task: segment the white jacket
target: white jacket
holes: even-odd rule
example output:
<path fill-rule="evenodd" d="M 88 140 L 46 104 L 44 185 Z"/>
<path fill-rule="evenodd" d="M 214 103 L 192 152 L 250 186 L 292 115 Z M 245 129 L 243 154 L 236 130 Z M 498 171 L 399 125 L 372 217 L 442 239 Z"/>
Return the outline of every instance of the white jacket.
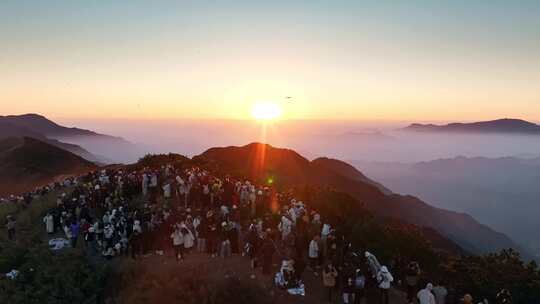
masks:
<path fill-rule="evenodd" d="M 313 240 L 310 242 L 309 249 L 309 257 L 312 258 L 318 258 L 319 256 L 319 246 L 317 241 Z"/>
<path fill-rule="evenodd" d="M 188 249 L 193 247 L 194 245 L 194 241 L 195 239 L 193 233 L 189 230 L 191 229 L 186 228 L 186 229 L 188 232 L 188 233 L 183 235 L 184 243 L 184 248 Z"/>
<path fill-rule="evenodd" d="M 391 284 L 393 281 L 394 280 L 392 276 L 388 270 L 385 266 L 383 266 L 377 275 L 377 280 L 379 283 L 379 288 L 384 289 L 389 289 L 391 286 Z"/>
<path fill-rule="evenodd" d="M 174 246 L 178 246 L 183 245 L 184 241 L 184 239 L 183 234 L 179 231 L 181 230 L 175 230 L 171 235 L 172 240 L 173 238 L 173 244 Z"/>
<path fill-rule="evenodd" d="M 434 287 L 430 284 L 428 284 L 428 286 L 417 293 L 417 297 L 418 299 L 420 304 L 436 304 L 435 302 L 435 298 L 431 291 L 433 288 Z"/>

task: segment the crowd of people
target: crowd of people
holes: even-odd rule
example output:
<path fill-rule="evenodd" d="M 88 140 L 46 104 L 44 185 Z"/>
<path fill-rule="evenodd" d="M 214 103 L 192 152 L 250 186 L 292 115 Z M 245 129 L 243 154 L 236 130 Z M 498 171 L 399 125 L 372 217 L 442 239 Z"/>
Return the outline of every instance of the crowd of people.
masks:
<path fill-rule="evenodd" d="M 271 185 L 259 185 L 251 181 L 216 175 L 197 167 L 182 168 L 167 165 L 156 168 L 127 169 L 123 168 L 101 170 L 76 178 L 67 179 L 61 184 L 51 185 L 16 199 L 30 205 L 32 196 L 58 190 L 56 206 L 47 212 L 43 219 L 44 230 L 51 235 L 63 234 L 71 246 L 84 249 L 89 257 L 109 259 L 128 257 L 136 260 L 152 254 L 173 256 L 178 263 L 188 263 L 192 253 L 206 254 L 209 259 L 226 259 L 232 255 L 241 255 L 249 259 L 253 269 L 261 268 L 264 275 L 275 276 L 276 285 L 287 290 L 294 290 L 302 286 L 307 271 L 320 278 L 326 290 L 325 299 L 330 303 L 339 298 L 340 302 L 348 304 L 365 302 L 366 290 L 377 289 L 383 304 L 389 303 L 389 291 L 396 283 L 388 267 L 380 264 L 374 255 L 368 252 L 360 256 L 354 252 L 346 237 L 307 204 L 295 198 L 292 193 L 276 191 Z M 428 284 L 418 291 L 421 273 L 418 263 L 410 262 L 402 283 L 407 286 L 407 303 L 434 304 L 445 304 L 448 291 L 440 284 Z M 7 222 L 8 238 L 15 239 L 16 221 L 10 216 Z M 503 294 L 507 303 L 512 303 L 508 291 Z M 467 294 L 462 301 L 467 304 L 473 299 Z M 277 260 L 281 266 L 277 271 L 274 267 Z"/>

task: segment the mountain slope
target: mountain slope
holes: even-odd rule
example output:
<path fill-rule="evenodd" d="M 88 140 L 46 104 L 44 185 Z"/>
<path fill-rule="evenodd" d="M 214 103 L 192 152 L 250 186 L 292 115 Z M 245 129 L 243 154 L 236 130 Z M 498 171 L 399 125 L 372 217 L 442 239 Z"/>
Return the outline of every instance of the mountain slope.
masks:
<path fill-rule="evenodd" d="M 34 133 L 40 134 L 49 139 L 62 141 L 77 145 L 95 155 L 100 155 L 93 158 L 87 158 L 93 161 L 96 160 L 100 162 L 126 162 L 135 161 L 144 154 L 133 144 L 122 138 L 98 133 L 88 130 L 77 128 L 70 128 L 62 126 L 38 114 L 26 114 L 22 115 L 16 115 L 0 116 L 0 123 L 7 123 L 17 127 L 23 128 Z M 71 151 L 86 158 L 83 154 L 80 154 L 75 151 Z M 63 147 L 69 150 L 68 147 Z M 38 137 L 30 136 L 36 138 Z"/>
<path fill-rule="evenodd" d="M 470 133 L 502 133 L 525 134 L 540 134 L 540 125 L 517 119 L 500 119 L 496 120 L 471 123 L 453 123 L 445 125 L 423 124 L 412 124 L 402 130 L 406 131 L 423 132 Z"/>
<path fill-rule="evenodd" d="M 386 195 L 377 187 L 352 175 L 350 169 L 342 171 L 335 167 L 330 170 L 326 160 L 309 161 L 292 150 L 274 148 L 272 146 L 254 143 L 243 147 L 212 148 L 197 157 L 213 161 L 228 171 L 247 175 L 256 180 L 263 181 L 271 177 L 277 185 L 310 185 L 328 187 L 350 194 L 376 214 L 402 220 L 409 223 L 432 228 L 455 241 L 464 248 L 472 252 L 491 252 L 502 248 L 517 247 L 509 238 L 480 224 L 468 215 L 436 208 L 429 205 L 414 197 L 397 195 Z"/>
<path fill-rule="evenodd" d="M 372 180 L 367 177 L 361 172 L 351 165 L 345 162 L 336 159 L 332 159 L 324 157 L 316 159 L 312 161 L 312 165 L 321 166 L 335 173 L 343 176 L 350 179 L 355 180 L 372 185 L 376 187 L 383 193 L 387 195 L 392 194 L 392 191 L 391 191 L 379 183 Z"/>
<path fill-rule="evenodd" d="M 96 168 L 94 164 L 74 154 L 44 142 L 28 137 L 22 138 L 9 138 L 0 141 L 0 195 L 17 194 L 31 190 L 37 186 L 49 183 L 59 176 L 85 173 Z"/>

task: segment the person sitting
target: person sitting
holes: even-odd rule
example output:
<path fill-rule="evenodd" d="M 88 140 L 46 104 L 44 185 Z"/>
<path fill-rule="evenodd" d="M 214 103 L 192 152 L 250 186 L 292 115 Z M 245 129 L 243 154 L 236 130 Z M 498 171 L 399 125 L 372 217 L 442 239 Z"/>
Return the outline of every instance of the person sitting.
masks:
<path fill-rule="evenodd" d="M 282 262 L 282 266 L 280 271 L 283 276 L 284 282 L 285 282 L 285 286 L 284 287 L 288 289 L 297 287 L 298 285 L 296 278 L 294 266 L 294 261 L 291 259 L 287 259 Z"/>

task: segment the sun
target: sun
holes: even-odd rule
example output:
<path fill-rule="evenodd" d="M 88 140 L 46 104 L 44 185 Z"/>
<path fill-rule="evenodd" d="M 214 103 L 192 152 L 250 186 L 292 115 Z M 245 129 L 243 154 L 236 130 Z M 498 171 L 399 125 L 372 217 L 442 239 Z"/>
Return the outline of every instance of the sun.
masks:
<path fill-rule="evenodd" d="M 282 108 L 278 103 L 272 102 L 258 102 L 253 105 L 251 113 L 252 117 L 258 120 L 264 120 L 266 121 L 271 120 L 275 120 L 281 117 L 282 112 Z"/>

